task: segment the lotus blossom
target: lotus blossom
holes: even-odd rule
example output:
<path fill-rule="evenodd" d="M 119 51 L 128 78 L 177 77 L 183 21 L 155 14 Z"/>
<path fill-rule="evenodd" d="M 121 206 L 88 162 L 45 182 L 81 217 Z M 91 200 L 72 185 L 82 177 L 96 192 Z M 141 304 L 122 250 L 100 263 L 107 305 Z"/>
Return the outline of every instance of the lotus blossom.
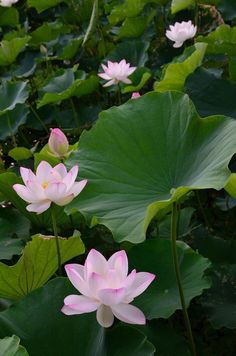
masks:
<path fill-rule="evenodd" d="M 84 266 L 79 264 L 67 264 L 65 268 L 68 278 L 73 285 L 82 295 L 69 295 L 64 300 L 64 305 L 61 310 L 64 314 L 69 315 L 81 314 L 96 311 L 97 322 L 104 327 L 110 327 L 114 321 L 114 316 L 125 323 L 134 324 L 145 324 L 146 320 L 142 311 L 138 308 L 130 304 L 137 296 L 144 292 L 154 279 L 156 275 L 146 272 L 139 272 L 137 273 L 135 269 L 128 275 L 128 260 L 125 250 L 114 253 L 107 261 L 103 255 L 93 248 L 88 255 Z"/>
<path fill-rule="evenodd" d="M 17 0 L 0 0 L 0 6 L 5 7 L 11 7 L 13 3 L 14 4 L 18 2 L 18 0 Z"/>
<path fill-rule="evenodd" d="M 56 128 L 51 130 L 51 133 L 48 141 L 48 145 L 50 150 L 53 154 L 55 156 L 59 158 L 63 158 L 68 152 L 69 148 L 69 144 L 67 138 L 63 132 L 58 128 Z"/>
<path fill-rule="evenodd" d="M 45 211 L 50 207 L 51 203 L 54 203 L 60 206 L 64 206 L 70 202 L 82 191 L 88 181 L 85 179 L 79 182 L 75 182 L 78 172 L 78 166 L 76 165 L 67 173 L 65 165 L 61 163 L 52 168 L 49 162 L 43 161 L 37 166 L 36 175 L 29 169 L 22 167 L 20 169 L 21 176 L 25 185 L 19 184 L 13 185 L 13 188 L 20 197 L 27 202 L 30 203 L 26 208 L 29 212 L 35 212 L 39 214 Z"/>
<path fill-rule="evenodd" d="M 130 67 L 130 63 L 127 63 L 125 59 L 124 59 L 119 62 L 114 62 L 108 61 L 107 66 L 103 64 L 101 64 L 102 67 L 104 71 L 103 73 L 98 73 L 98 77 L 99 76 L 103 79 L 108 80 L 108 82 L 102 86 L 106 87 L 123 82 L 127 84 L 131 84 L 131 80 L 127 77 L 130 75 L 135 71 L 137 67 Z"/>
<path fill-rule="evenodd" d="M 131 98 L 132 99 L 136 99 L 140 97 L 141 96 L 139 92 L 133 92 Z"/>
<path fill-rule="evenodd" d="M 170 25 L 170 30 L 168 30 L 166 31 L 166 35 L 170 40 L 175 42 L 173 45 L 173 47 L 177 48 L 181 47 L 186 40 L 194 37 L 196 33 L 197 29 L 197 27 L 193 25 L 191 21 L 186 22 L 184 21 L 180 22 L 182 23 L 177 22 L 173 25 L 175 26 Z"/>

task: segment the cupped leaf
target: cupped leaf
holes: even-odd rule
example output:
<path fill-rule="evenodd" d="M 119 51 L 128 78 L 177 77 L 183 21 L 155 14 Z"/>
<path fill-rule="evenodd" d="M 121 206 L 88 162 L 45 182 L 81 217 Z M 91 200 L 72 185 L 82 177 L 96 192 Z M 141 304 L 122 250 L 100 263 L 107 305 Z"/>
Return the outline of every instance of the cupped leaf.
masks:
<path fill-rule="evenodd" d="M 187 8 L 192 5 L 195 5 L 196 1 L 197 0 L 172 0 L 171 6 L 171 10 L 172 14 L 174 14 L 178 12 Z"/>
<path fill-rule="evenodd" d="M 0 211 L 0 259 L 11 259 L 13 255 L 17 254 L 17 255 L 21 254 L 23 247 L 23 243 L 22 239 L 26 240 L 29 235 L 30 224 L 28 220 L 15 209 L 11 208 L 1 208 Z M 17 236 L 18 238 L 14 238 Z"/>
<path fill-rule="evenodd" d="M 142 242 L 145 238 L 145 232 L 152 218 L 160 211 L 168 207 L 176 200 L 192 189 L 203 189 L 208 188 L 221 189 L 225 184 L 230 174 L 228 167 L 229 160 L 236 151 L 236 123 L 233 119 L 217 116 L 200 119 L 192 103 L 186 95 L 174 91 L 164 93 L 149 93 L 136 100 L 131 100 L 122 106 L 112 108 L 102 113 L 95 126 L 89 131 L 82 134 L 78 151 L 73 152 L 68 162 L 70 166 L 79 162 L 80 170 L 80 176 L 88 178 L 88 183 L 84 191 L 66 208 L 68 213 L 73 208 L 78 209 L 94 223 L 98 222 L 107 226 L 112 232 L 117 241 L 128 240 L 134 242 Z"/>
<path fill-rule="evenodd" d="M 14 266 L 10 266 L 0 263 L 0 296 L 4 298 L 15 299 L 20 298 L 45 284 L 56 271 L 58 267 L 58 262 L 57 258 L 55 237 L 39 235 L 35 235 L 32 239 L 26 246 L 20 259 Z M 59 238 L 59 243 L 61 255 L 61 262 L 64 263 L 72 258 L 84 253 L 85 249 L 81 239 L 77 235 L 68 239 Z"/>
<path fill-rule="evenodd" d="M 27 117 L 29 113 L 28 109 L 25 105 L 21 104 L 17 104 L 13 110 L 7 110 L 1 115 L 0 116 L 0 140 L 5 140 L 6 138 L 11 136 L 17 133 L 19 127 L 24 124 L 26 123 Z"/>
<path fill-rule="evenodd" d="M 118 355 L 131 356 L 150 356 L 154 355 L 155 349 L 144 334 L 132 326 L 124 325 L 119 325 L 107 330 L 99 326 L 96 320 L 95 312 L 87 314 L 68 316 L 64 315 L 61 311 L 64 298 L 68 295 L 77 293 L 67 278 L 56 278 L 42 288 L 35 291 L 16 303 L 9 309 L 0 313 L 0 336 L 3 337 L 13 333 L 17 333 L 26 347 L 30 355 L 39 356 L 52 356 L 52 349 L 54 355 L 67 356 L 114 356 Z"/>
<path fill-rule="evenodd" d="M 7 111 L 8 110 L 13 110 L 16 106 L 18 104 L 24 104 L 29 95 L 28 93 L 27 82 L 18 82 L 14 83 L 6 81 L 3 81 L 0 87 L 0 112 L 3 113 Z M 1 115 L 0 118 L 1 120 Z"/>
<path fill-rule="evenodd" d="M 156 274 L 156 279 L 143 294 L 136 298 L 134 303 L 142 309 L 148 319 L 159 318 L 169 318 L 176 310 L 181 309 L 181 304 L 175 274 L 171 250 L 171 241 L 166 239 L 154 239 L 146 241 L 132 248 L 129 253 L 129 264 L 131 269 L 135 268 L 141 271 L 146 271 Z M 205 258 L 198 254 L 183 242 L 178 241 L 177 246 L 181 278 L 185 298 L 187 306 L 193 298 L 201 294 L 203 290 L 210 287 L 210 280 L 204 277 L 204 272 L 210 265 L 209 261 Z"/>
<path fill-rule="evenodd" d="M 235 95 L 236 97 L 236 84 L 231 82 L 224 79 L 219 78 L 208 70 L 204 68 L 198 68 L 195 73 L 191 74 L 187 80 L 185 85 L 187 93 L 193 101 L 200 115 L 205 116 L 218 114 L 222 114 L 230 116 L 236 118 Z"/>
<path fill-rule="evenodd" d="M 0 66 L 4 66 L 12 64 L 23 49 L 30 39 L 30 36 L 24 36 L 26 37 L 14 38 L 10 40 L 5 40 L 1 41 L 0 46 Z"/>
<path fill-rule="evenodd" d="M 224 188 L 230 196 L 231 196 L 236 199 L 236 173 L 232 173 L 229 178 L 227 182 L 227 183 Z"/>
<path fill-rule="evenodd" d="M 0 340 L 0 356 L 29 356 L 28 352 L 26 350 L 23 346 L 20 345 L 20 340 L 18 336 L 14 335 L 10 337 L 5 337 L 5 338 Z"/>
<path fill-rule="evenodd" d="M 12 7 L 8 8 L 0 6 L 0 26 L 8 26 L 15 27 L 18 25 L 19 21 L 19 14 L 16 8 Z"/>
<path fill-rule="evenodd" d="M 236 27 L 232 27 L 228 25 L 223 24 L 216 28 L 216 30 L 210 33 L 206 36 L 198 36 L 197 41 L 202 42 L 206 42 L 204 43 L 208 44 L 207 51 L 208 54 L 221 54 L 236 55 Z"/>
<path fill-rule="evenodd" d="M 155 91 L 162 92 L 168 90 L 183 90 L 185 82 L 188 76 L 195 71 L 197 67 L 201 65 L 207 46 L 205 43 L 196 43 L 195 45 L 186 49 L 182 55 L 176 58 L 169 64 L 165 67 L 163 73 L 163 77 L 160 82 L 155 82 L 154 87 Z"/>
<path fill-rule="evenodd" d="M 32 157 L 32 152 L 28 149 L 24 147 L 16 147 L 12 149 L 8 152 L 8 155 L 14 159 L 15 161 L 30 159 L 28 158 Z"/>
<path fill-rule="evenodd" d="M 160 4 L 162 0 L 125 0 L 123 3 L 113 7 L 112 11 L 108 18 L 110 23 L 114 25 L 128 17 L 132 18 L 140 14 L 145 6 L 145 5 L 149 3 L 153 3 Z"/>
<path fill-rule="evenodd" d="M 29 7 L 34 7 L 39 13 L 52 7 L 56 6 L 65 0 L 39 0 L 41 1 L 35 0 L 28 0 L 27 2 Z"/>
<path fill-rule="evenodd" d="M 38 108 L 48 104 L 61 102 L 62 101 L 68 99 L 73 96 L 80 97 L 92 93 L 97 88 L 98 84 L 98 77 L 92 75 L 87 78 L 85 73 L 81 71 L 78 74 L 80 78 L 76 79 L 74 77 L 74 73 L 72 69 L 67 69 L 51 80 L 46 86 L 41 89 L 43 94 L 41 99 L 38 103 Z"/>
<path fill-rule="evenodd" d="M 120 43 L 116 46 L 114 50 L 109 53 L 106 59 L 113 61 L 119 61 L 125 58 L 127 62 L 129 62 L 132 66 L 143 67 L 147 61 L 148 60 L 148 56 L 147 52 L 150 44 L 148 41 L 138 39 L 134 39 L 132 40 L 128 40 Z"/>
<path fill-rule="evenodd" d="M 130 76 L 130 80 L 132 81 L 132 84 L 128 85 L 127 84 L 122 87 L 122 93 L 126 93 L 133 92 L 141 90 L 146 83 L 147 83 L 151 76 L 150 72 L 146 69 L 141 67 L 142 68 L 137 68 L 134 73 Z"/>

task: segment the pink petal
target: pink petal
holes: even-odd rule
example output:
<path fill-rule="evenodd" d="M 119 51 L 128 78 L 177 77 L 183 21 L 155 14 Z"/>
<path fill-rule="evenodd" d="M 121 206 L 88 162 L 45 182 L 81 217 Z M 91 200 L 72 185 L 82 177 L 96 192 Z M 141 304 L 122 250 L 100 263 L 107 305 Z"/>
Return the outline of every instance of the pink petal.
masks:
<path fill-rule="evenodd" d="M 83 190 L 87 183 L 87 179 L 85 179 L 79 182 L 75 182 L 72 187 L 71 186 L 70 192 L 73 193 L 74 197 L 78 196 L 81 191 Z"/>
<path fill-rule="evenodd" d="M 45 193 L 44 195 L 44 190 L 40 184 L 39 184 L 37 180 L 28 180 L 26 186 L 27 188 L 35 198 L 35 199 L 40 200 L 45 200 L 46 198 Z"/>
<path fill-rule="evenodd" d="M 60 175 L 61 179 L 64 179 L 65 178 L 67 174 L 67 170 L 64 164 L 61 163 L 57 165 L 52 169 L 55 171 Z"/>
<path fill-rule="evenodd" d="M 26 186 L 26 183 L 29 179 L 29 172 L 30 170 L 26 168 L 22 167 L 20 167 L 20 173 L 23 181 Z M 32 170 L 31 172 L 33 173 Z"/>
<path fill-rule="evenodd" d="M 108 74 L 104 73 L 98 73 L 98 76 L 105 80 L 110 80 L 111 78 Z"/>
<path fill-rule="evenodd" d="M 117 289 L 107 288 L 108 289 L 103 289 L 98 291 L 98 297 L 102 304 L 106 305 L 111 306 L 121 303 L 125 296 L 126 290 L 125 288 L 121 288 Z"/>
<path fill-rule="evenodd" d="M 36 176 L 40 183 L 41 182 L 48 182 L 50 180 L 51 176 L 52 167 L 51 166 L 48 162 L 44 161 L 41 161 L 37 168 L 36 172 Z"/>
<path fill-rule="evenodd" d="M 108 269 L 108 265 L 107 261 L 103 255 L 101 253 L 94 249 L 91 249 L 86 259 L 85 264 L 85 276 L 86 280 L 91 274 L 91 273 L 95 272 L 98 274 L 103 275 L 107 273 Z"/>
<path fill-rule="evenodd" d="M 45 189 L 45 193 L 46 197 L 52 201 L 56 201 L 61 199 L 65 197 L 67 189 L 66 185 L 64 183 L 60 182 L 55 182 L 57 183 L 49 183 L 48 187 Z"/>
<path fill-rule="evenodd" d="M 100 275 L 94 272 L 89 276 L 89 277 L 87 281 L 89 289 L 89 290 L 91 294 L 92 295 L 97 298 L 99 290 L 107 287 L 106 282 L 106 280 Z"/>
<path fill-rule="evenodd" d="M 129 289 L 130 293 L 129 292 L 128 296 L 134 298 L 144 292 L 151 283 L 155 278 L 156 276 L 153 274 L 146 272 L 141 272 L 137 273 L 135 278 Z"/>
<path fill-rule="evenodd" d="M 19 184 L 15 184 L 14 186 L 13 184 L 13 188 L 20 197 L 27 202 L 31 203 L 36 202 L 38 202 L 38 199 L 23 185 Z"/>
<path fill-rule="evenodd" d="M 35 203 L 31 204 L 26 207 L 26 210 L 30 212 L 37 212 L 35 213 L 40 214 L 47 210 L 50 206 L 51 205 L 51 201 L 41 201 L 43 202 Z"/>
<path fill-rule="evenodd" d="M 84 279 L 84 266 L 77 264 L 67 264 L 65 267 L 66 272 L 69 279 L 72 284 L 80 293 L 88 296 L 89 295 L 88 290 L 88 286 Z"/>
<path fill-rule="evenodd" d="M 115 81 L 117 80 L 113 79 L 111 80 L 105 84 L 104 83 L 103 87 L 107 87 L 115 84 L 117 82 Z"/>
<path fill-rule="evenodd" d="M 108 68 L 106 65 L 102 64 L 101 65 L 103 69 L 105 73 L 106 72 Z"/>
<path fill-rule="evenodd" d="M 109 268 L 114 269 L 124 278 L 127 276 L 128 272 L 128 261 L 126 253 L 124 250 L 123 250 L 115 253 L 109 258 L 108 263 Z"/>
<path fill-rule="evenodd" d="M 130 84 L 133 82 L 129 79 L 127 78 L 123 78 L 120 80 L 126 84 Z"/>
<path fill-rule="evenodd" d="M 113 306 L 111 307 L 113 314 L 120 320 L 127 323 L 132 324 L 144 325 L 146 322 L 145 316 L 144 315 L 142 311 L 138 308 L 129 304 L 119 304 L 115 306 Z"/>
<path fill-rule="evenodd" d="M 180 48 L 183 44 L 183 42 L 175 42 L 173 45 L 174 48 Z"/>
<path fill-rule="evenodd" d="M 77 176 L 79 167 L 76 165 L 67 173 L 68 174 L 64 177 L 63 182 L 67 187 L 67 190 L 69 190 L 74 183 Z"/>
<path fill-rule="evenodd" d="M 80 314 L 92 312 L 96 310 L 97 310 L 100 305 L 100 303 L 85 296 L 81 295 L 68 295 L 64 300 L 64 302 L 65 306 L 71 308 L 69 309 L 75 312 L 75 314 Z"/>
<path fill-rule="evenodd" d="M 73 193 L 70 194 L 60 199 L 54 200 L 54 203 L 60 206 L 64 206 L 70 203 L 74 198 L 75 197 Z"/>
<path fill-rule="evenodd" d="M 113 324 L 114 320 L 114 316 L 112 312 L 110 307 L 103 305 L 101 305 L 98 309 L 96 315 L 96 317 L 98 322 L 101 326 L 106 328 L 111 326 Z"/>

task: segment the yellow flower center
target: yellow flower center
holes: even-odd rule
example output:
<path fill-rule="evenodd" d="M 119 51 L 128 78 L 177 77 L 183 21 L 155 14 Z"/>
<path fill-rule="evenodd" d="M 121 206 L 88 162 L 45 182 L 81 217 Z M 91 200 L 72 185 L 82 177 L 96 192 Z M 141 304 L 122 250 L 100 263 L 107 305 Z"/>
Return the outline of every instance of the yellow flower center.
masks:
<path fill-rule="evenodd" d="M 42 188 L 45 189 L 48 187 L 49 183 L 47 182 L 45 182 L 41 184 Z"/>

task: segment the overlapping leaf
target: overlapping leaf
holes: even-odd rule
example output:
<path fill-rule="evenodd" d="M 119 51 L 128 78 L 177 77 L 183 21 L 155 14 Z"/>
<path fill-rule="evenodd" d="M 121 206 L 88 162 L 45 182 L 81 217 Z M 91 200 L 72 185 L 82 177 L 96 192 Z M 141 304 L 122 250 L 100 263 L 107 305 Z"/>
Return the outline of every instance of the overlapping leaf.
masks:
<path fill-rule="evenodd" d="M 58 267 L 55 238 L 51 236 L 35 235 L 32 240 L 32 241 L 27 244 L 20 259 L 14 266 L 10 266 L 0 263 L 0 296 L 5 298 L 14 299 L 18 299 L 23 296 L 40 287 L 55 273 Z M 59 243 L 62 263 L 84 253 L 84 246 L 81 240 L 77 235 L 68 239 L 59 238 Z"/>
<path fill-rule="evenodd" d="M 17 333 L 21 339 L 22 344 L 26 347 L 30 355 L 39 356 L 52 356 L 52 351 L 55 355 L 66 356 L 90 356 L 94 355 L 99 356 L 113 356 L 117 355 L 132 356 L 136 356 L 141 355 L 150 356 L 154 355 L 155 349 L 144 334 L 133 326 L 123 325 L 119 325 L 109 330 L 103 328 L 96 322 L 95 313 L 86 314 L 68 317 L 60 312 L 65 297 L 70 294 L 74 294 L 75 290 L 66 278 L 56 278 L 42 288 L 35 291 L 18 302 L 9 309 L 0 314 L 0 337 L 14 333 Z"/>
<path fill-rule="evenodd" d="M 102 113 L 96 125 L 89 131 L 82 134 L 78 151 L 73 153 L 69 161 L 69 166 L 79 162 L 81 177 L 88 178 L 88 184 L 84 191 L 67 208 L 68 212 L 75 208 L 81 211 L 93 224 L 98 223 L 106 225 L 112 232 L 117 241 L 128 240 L 134 242 L 139 242 L 145 239 L 146 230 L 151 220 L 157 213 L 171 204 L 192 189 L 202 189 L 209 188 L 220 189 L 225 185 L 230 173 L 228 166 L 229 160 L 236 151 L 236 122 L 231 119 L 219 116 L 200 119 L 193 105 L 187 96 L 176 92 L 150 93 L 136 100 L 132 100 L 122 106 L 112 108 Z"/>

